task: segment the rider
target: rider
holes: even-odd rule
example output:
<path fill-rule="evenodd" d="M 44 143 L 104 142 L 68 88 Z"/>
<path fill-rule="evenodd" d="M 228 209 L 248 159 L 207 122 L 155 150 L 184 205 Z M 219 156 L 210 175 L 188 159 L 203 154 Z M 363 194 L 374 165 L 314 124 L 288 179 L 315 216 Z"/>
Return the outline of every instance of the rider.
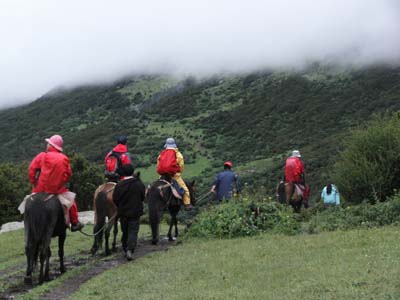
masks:
<path fill-rule="evenodd" d="M 299 151 L 297 150 L 293 150 L 291 157 L 287 158 L 285 165 L 285 182 L 288 183 L 297 184 L 301 185 L 305 188 L 306 183 L 305 182 L 304 166 L 302 161 L 301 160 L 301 155 Z M 289 201 L 289 199 L 286 200 Z"/>
<path fill-rule="evenodd" d="M 69 192 L 65 185 L 69 180 L 72 174 L 69 160 L 67 156 L 62 153 L 63 139 L 60 135 L 53 135 L 52 137 L 44 139 L 47 143 L 46 152 L 41 152 L 37 155 L 35 157 L 30 164 L 29 169 L 29 180 L 33 187 L 32 193 L 38 193 L 42 192 L 59 195 Z M 83 228 L 83 224 L 78 221 L 78 210 L 75 199 L 72 199 L 73 202 L 69 212 L 71 227 L 71 231 L 77 231 Z"/>
<path fill-rule="evenodd" d="M 212 193 L 216 193 L 216 197 L 217 201 L 219 201 L 231 199 L 234 192 L 233 188 L 233 183 L 235 183 L 236 192 L 239 193 L 240 191 L 240 184 L 239 179 L 237 174 L 231 170 L 233 163 L 227 160 L 224 164 L 224 171 L 217 174 L 213 183 L 211 190 Z"/>
<path fill-rule="evenodd" d="M 191 209 L 190 192 L 181 176 L 184 169 L 184 159 L 182 154 L 178 149 L 174 139 L 172 138 L 167 138 L 164 147 L 165 148 L 158 157 L 157 162 L 157 172 L 161 175 L 166 175 L 172 177 L 184 191 L 183 198 L 183 202 L 186 209 Z"/>
<path fill-rule="evenodd" d="M 105 167 L 105 176 L 109 181 L 118 182 L 122 176 L 122 166 L 126 165 L 131 164 L 130 156 L 128 152 L 127 141 L 127 137 L 123 136 L 119 136 L 117 140 L 117 145 L 109 152 L 107 154 L 104 161 Z"/>

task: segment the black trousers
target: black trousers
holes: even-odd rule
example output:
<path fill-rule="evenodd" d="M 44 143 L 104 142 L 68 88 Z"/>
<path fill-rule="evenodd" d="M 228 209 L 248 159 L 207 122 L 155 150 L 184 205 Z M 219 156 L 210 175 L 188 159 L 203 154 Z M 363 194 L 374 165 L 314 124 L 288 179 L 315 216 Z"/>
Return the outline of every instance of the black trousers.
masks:
<path fill-rule="evenodd" d="M 122 246 L 124 250 L 125 251 L 129 250 L 134 251 L 137 243 L 137 239 L 140 226 L 140 218 L 124 217 L 120 217 L 121 228 L 122 232 L 122 239 L 121 237 Z"/>

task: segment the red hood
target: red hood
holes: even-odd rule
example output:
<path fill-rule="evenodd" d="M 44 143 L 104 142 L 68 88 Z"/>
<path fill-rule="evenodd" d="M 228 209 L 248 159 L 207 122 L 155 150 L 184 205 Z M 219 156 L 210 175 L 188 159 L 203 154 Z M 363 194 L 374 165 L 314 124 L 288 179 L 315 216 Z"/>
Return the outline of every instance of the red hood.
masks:
<path fill-rule="evenodd" d="M 122 144 L 117 144 L 113 149 L 113 151 L 117 152 L 124 153 L 128 151 L 128 147 L 126 145 Z"/>

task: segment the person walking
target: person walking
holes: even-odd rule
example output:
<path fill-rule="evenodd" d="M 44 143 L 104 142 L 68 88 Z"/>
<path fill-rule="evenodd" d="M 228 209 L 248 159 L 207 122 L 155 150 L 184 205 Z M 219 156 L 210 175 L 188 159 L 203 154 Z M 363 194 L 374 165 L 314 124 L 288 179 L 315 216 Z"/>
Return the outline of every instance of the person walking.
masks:
<path fill-rule="evenodd" d="M 67 225 L 71 224 L 71 231 L 77 231 L 83 228 L 83 224 L 78 221 L 78 210 L 75 198 L 75 194 L 71 192 L 65 187 L 72 175 L 69 158 L 63 153 L 63 138 L 59 135 L 54 135 L 49 138 L 44 139 L 47 143 L 46 147 L 46 151 L 40 153 L 34 157 L 29 166 L 29 180 L 33 188 L 31 193 L 37 193 L 44 192 L 50 194 L 54 194 L 66 198 L 68 203 L 70 203 L 69 214 L 69 220 L 66 221 Z"/>
<path fill-rule="evenodd" d="M 227 200 L 231 199 L 235 191 L 238 193 L 240 192 L 240 182 L 238 176 L 232 169 L 233 165 L 229 160 L 224 163 L 224 170 L 216 175 L 212 185 L 211 192 L 215 194 L 217 201 Z"/>
<path fill-rule="evenodd" d="M 137 239 L 140 226 L 140 216 L 143 215 L 143 202 L 145 198 L 145 187 L 139 178 L 133 177 L 134 169 L 130 163 L 126 165 L 122 166 L 122 171 L 123 179 L 117 183 L 113 192 L 113 200 L 118 209 L 118 215 L 120 219 L 122 234 L 122 246 L 128 260 L 132 260 L 137 243 Z"/>
<path fill-rule="evenodd" d="M 328 183 L 323 189 L 321 193 L 321 198 L 323 201 L 324 205 L 326 208 L 340 205 L 340 196 L 339 192 L 337 188 L 332 182 L 328 182 Z"/>

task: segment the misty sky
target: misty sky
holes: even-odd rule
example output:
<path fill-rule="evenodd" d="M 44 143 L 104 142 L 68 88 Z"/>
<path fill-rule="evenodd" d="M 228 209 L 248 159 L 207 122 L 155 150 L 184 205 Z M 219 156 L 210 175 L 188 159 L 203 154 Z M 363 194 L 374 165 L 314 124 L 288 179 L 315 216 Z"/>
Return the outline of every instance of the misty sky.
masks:
<path fill-rule="evenodd" d="M 0 108 L 34 100 L 54 87 L 113 80 L 127 73 L 138 73 L 167 72 L 181 74 L 195 73 L 201 75 L 218 72 L 239 72 L 265 68 L 300 67 L 309 62 L 320 60 L 360 65 L 379 63 L 400 64 L 400 0 L 285 0 L 265 1 L 205 0 L 191 1 L 163 0 L 155 1 L 47 0 L 0 0 Z"/>

